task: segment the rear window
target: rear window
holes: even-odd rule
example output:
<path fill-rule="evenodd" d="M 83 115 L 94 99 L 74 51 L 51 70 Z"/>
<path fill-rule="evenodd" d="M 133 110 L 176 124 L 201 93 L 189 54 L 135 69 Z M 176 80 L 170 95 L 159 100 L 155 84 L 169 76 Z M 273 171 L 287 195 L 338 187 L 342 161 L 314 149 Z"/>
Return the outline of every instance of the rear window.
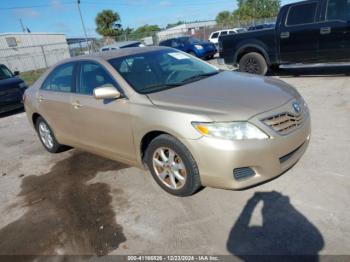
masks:
<path fill-rule="evenodd" d="M 290 26 L 306 24 L 314 23 L 316 18 L 317 5 L 316 1 L 312 3 L 300 4 L 290 7 L 289 11 L 286 25 Z"/>
<path fill-rule="evenodd" d="M 326 18 L 328 20 L 338 20 L 349 21 L 350 19 L 350 0 L 329 0 L 327 5 Z"/>

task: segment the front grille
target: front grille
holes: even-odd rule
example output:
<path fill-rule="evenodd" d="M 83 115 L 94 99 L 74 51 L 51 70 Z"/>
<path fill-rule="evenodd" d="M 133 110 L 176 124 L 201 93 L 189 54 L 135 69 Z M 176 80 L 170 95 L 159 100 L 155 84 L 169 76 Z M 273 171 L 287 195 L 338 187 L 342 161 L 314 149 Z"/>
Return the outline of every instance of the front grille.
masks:
<path fill-rule="evenodd" d="M 300 149 L 302 148 L 304 144 L 303 144 L 296 149 L 288 154 L 284 156 L 279 159 L 281 164 L 285 163 L 286 162 L 294 156 L 299 150 Z"/>
<path fill-rule="evenodd" d="M 241 168 L 237 168 L 233 170 L 234 177 L 237 181 L 247 179 L 255 175 L 255 171 L 252 168 L 248 167 L 245 167 Z"/>
<path fill-rule="evenodd" d="M 273 129 L 273 130 L 282 135 L 286 135 L 300 127 L 304 122 L 304 113 L 298 114 L 300 115 L 296 115 L 289 113 L 282 113 L 262 120 L 262 122 Z"/>

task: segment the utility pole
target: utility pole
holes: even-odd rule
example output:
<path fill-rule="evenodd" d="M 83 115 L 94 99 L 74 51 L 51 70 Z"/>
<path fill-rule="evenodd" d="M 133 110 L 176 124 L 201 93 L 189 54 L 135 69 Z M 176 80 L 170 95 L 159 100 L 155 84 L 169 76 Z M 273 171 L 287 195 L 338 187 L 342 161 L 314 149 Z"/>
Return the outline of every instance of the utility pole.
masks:
<path fill-rule="evenodd" d="M 25 29 L 21 18 L 19 19 L 20 21 L 21 27 L 23 32 L 25 32 Z"/>
<path fill-rule="evenodd" d="M 77 5 L 79 12 L 82 25 L 85 37 L 86 42 L 88 49 L 90 55 L 91 52 L 90 46 L 89 44 L 86 30 L 82 15 L 80 7 L 80 0 L 77 0 Z"/>

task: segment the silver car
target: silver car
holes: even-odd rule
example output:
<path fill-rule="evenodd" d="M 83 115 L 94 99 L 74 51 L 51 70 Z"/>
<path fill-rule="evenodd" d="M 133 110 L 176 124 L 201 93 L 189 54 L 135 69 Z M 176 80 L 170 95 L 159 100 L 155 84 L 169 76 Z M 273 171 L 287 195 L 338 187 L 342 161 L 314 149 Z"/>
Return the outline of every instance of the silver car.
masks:
<path fill-rule="evenodd" d="M 25 93 L 25 108 L 30 122 L 36 130 L 43 145 L 49 152 L 56 153 L 71 147 L 75 147 L 140 168 L 148 168 L 159 185 L 169 193 L 180 196 L 187 196 L 195 193 L 203 186 L 207 186 L 228 189 L 244 189 L 275 178 L 291 168 L 303 155 L 309 143 L 310 135 L 310 118 L 308 108 L 300 94 L 291 86 L 277 79 L 219 70 L 213 66 L 190 55 L 170 48 L 156 47 L 133 48 L 68 59 L 51 68 L 31 87 Z"/>

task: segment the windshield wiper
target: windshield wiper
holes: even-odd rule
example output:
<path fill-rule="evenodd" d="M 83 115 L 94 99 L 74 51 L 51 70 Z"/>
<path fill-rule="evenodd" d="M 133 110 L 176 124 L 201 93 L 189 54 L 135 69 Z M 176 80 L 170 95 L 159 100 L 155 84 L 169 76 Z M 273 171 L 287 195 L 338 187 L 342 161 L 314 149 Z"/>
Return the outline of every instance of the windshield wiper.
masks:
<path fill-rule="evenodd" d="M 188 78 L 184 80 L 181 82 L 182 84 L 191 82 L 199 80 L 205 78 L 215 75 L 221 72 L 219 71 L 215 71 L 215 72 L 203 74 L 196 75 Z"/>
<path fill-rule="evenodd" d="M 141 92 L 145 93 L 146 92 L 151 92 L 155 90 L 159 91 L 157 90 L 161 89 L 159 90 L 164 90 L 169 88 L 176 87 L 183 85 L 183 83 L 169 83 L 167 84 L 159 84 L 147 86 L 147 87 L 141 90 Z"/>

